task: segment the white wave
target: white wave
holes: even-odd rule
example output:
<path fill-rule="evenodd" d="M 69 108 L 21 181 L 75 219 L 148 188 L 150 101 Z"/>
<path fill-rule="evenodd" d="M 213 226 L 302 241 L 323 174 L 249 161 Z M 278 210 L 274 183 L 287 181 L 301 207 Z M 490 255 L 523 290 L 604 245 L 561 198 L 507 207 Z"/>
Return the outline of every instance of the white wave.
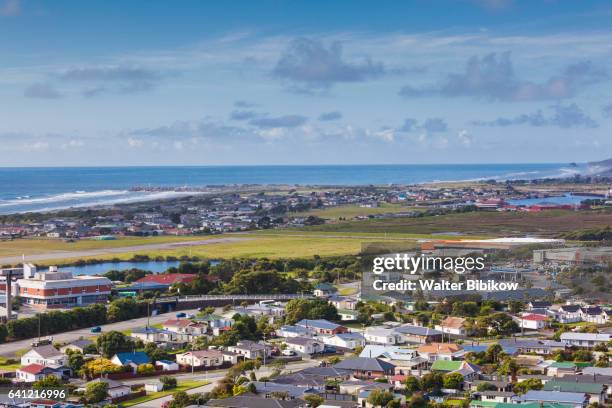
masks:
<path fill-rule="evenodd" d="M 58 202 L 54 205 L 40 207 L 36 205 L 41 203 L 30 204 L 25 206 L 17 204 L 14 209 L 0 213 L 13 213 L 36 212 L 46 212 L 69 208 L 76 208 L 91 207 L 138 202 L 168 199 L 183 196 L 201 194 L 206 194 L 202 192 L 168 191 L 160 192 L 133 192 L 125 191 L 123 197 L 111 198 L 107 194 L 108 199 L 100 199 L 100 197 L 89 196 L 89 198 L 98 198 L 94 200 L 86 200 L 76 203 L 73 201 L 63 202 Z M 129 193 L 129 197 L 124 195 Z"/>
<path fill-rule="evenodd" d="M 45 197 L 31 198 L 27 196 L 18 197 L 12 200 L 0 200 L 0 206 L 5 206 L 46 203 L 66 201 L 102 197 L 124 195 L 130 192 L 126 190 L 100 190 L 102 191 L 65 193 Z"/>

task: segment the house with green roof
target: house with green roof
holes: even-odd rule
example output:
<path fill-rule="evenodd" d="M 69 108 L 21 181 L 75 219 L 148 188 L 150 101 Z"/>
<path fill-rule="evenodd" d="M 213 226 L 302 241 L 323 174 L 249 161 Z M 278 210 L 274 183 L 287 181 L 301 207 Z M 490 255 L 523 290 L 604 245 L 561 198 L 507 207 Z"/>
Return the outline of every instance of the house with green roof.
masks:
<path fill-rule="evenodd" d="M 589 395 L 589 403 L 592 404 L 596 403 L 603 406 L 605 399 L 605 386 L 602 384 L 571 381 L 563 381 L 563 377 L 560 379 L 555 379 L 544 384 L 543 390 L 548 391 L 557 391 L 566 392 L 583 393 Z"/>
<path fill-rule="evenodd" d="M 547 369 L 547 375 L 554 377 L 561 377 L 565 375 L 572 375 L 577 373 L 577 366 L 572 362 L 553 362 Z"/>
<path fill-rule="evenodd" d="M 464 361 L 442 360 L 436 360 L 433 364 L 431 368 L 432 371 L 436 371 L 448 373 L 460 370 Z"/>

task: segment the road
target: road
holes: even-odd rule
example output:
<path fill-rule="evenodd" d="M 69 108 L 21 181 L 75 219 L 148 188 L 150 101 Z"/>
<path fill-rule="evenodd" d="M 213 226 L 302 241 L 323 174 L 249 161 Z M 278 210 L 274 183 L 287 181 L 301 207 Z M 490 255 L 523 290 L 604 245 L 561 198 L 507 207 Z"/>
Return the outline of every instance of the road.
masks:
<path fill-rule="evenodd" d="M 187 380 L 207 380 L 212 383 L 192 389 L 187 391 L 188 394 L 202 393 L 211 391 L 225 375 L 228 370 L 220 370 L 206 373 L 200 372 L 193 374 L 189 373 L 176 375 L 175 376 L 179 382 Z M 289 372 L 320 365 L 320 361 L 314 360 L 305 360 L 305 361 L 289 364 L 283 372 Z M 161 408 L 163 403 L 172 399 L 172 395 L 169 395 L 164 397 L 131 406 L 133 408 Z M 255 371 L 257 378 L 269 375 L 274 369 L 260 367 L 260 369 Z M 125 384 L 136 383 L 143 383 L 143 379 L 134 380 L 124 381 Z"/>
<path fill-rule="evenodd" d="M 147 322 L 147 317 L 143 317 L 126 321 L 102 325 L 102 332 L 114 330 L 119 331 L 123 331 L 145 326 Z M 58 333 L 52 336 L 54 342 L 67 343 L 82 338 L 89 338 L 94 335 L 90 332 L 91 327 L 81 329 L 62 333 Z M 7 357 L 15 357 L 16 353 L 21 350 L 30 348 L 33 339 L 26 339 L 2 344 L 0 351 L 0 356 Z M 175 312 L 170 313 L 165 313 L 150 317 L 150 324 L 155 324 L 162 323 L 168 319 L 173 317 Z M 181 311 L 190 314 L 196 314 L 197 309 Z"/>
<path fill-rule="evenodd" d="M 226 237 L 222 238 L 216 238 L 201 240 L 162 243 L 120 247 L 106 248 L 76 251 L 55 251 L 46 253 L 29 255 L 25 259 L 30 262 L 36 261 L 58 259 L 76 258 L 106 255 L 116 253 L 121 253 L 141 251 L 176 249 L 176 248 L 226 243 L 240 242 L 253 239 L 242 237 Z M 22 262 L 22 256 L 0 257 L 0 264 L 14 264 Z"/>

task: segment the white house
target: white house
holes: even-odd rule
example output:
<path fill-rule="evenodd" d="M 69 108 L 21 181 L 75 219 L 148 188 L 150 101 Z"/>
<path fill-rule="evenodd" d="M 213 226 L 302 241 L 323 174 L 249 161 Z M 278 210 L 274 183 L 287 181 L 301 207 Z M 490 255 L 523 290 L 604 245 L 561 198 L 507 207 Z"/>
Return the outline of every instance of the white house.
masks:
<path fill-rule="evenodd" d="M 159 360 L 154 364 L 158 367 L 161 367 L 162 371 L 172 371 L 179 370 L 179 364 L 173 361 L 167 360 Z"/>
<path fill-rule="evenodd" d="M 465 336 L 466 334 L 465 325 L 466 319 L 459 317 L 450 316 L 445 319 L 438 325 L 435 326 L 435 329 L 441 331 L 441 332 L 458 336 Z"/>
<path fill-rule="evenodd" d="M 581 347 L 592 348 L 600 344 L 608 344 L 608 343 L 612 337 L 610 334 L 586 333 L 565 332 L 561 334 L 560 338 L 561 342 L 568 346 L 574 346 Z"/>
<path fill-rule="evenodd" d="M 306 354 L 310 355 L 322 352 L 324 349 L 324 344 L 322 341 L 316 340 L 312 338 L 302 337 L 293 337 L 285 340 L 285 345 L 286 343 L 288 349 L 295 351 L 302 354 Z"/>
<path fill-rule="evenodd" d="M 148 382 L 146 382 L 144 386 L 145 391 L 153 393 L 163 391 L 164 385 L 159 379 Z"/>
<path fill-rule="evenodd" d="M 518 318 L 520 327 L 529 329 L 536 330 L 542 329 L 546 327 L 548 323 L 548 317 L 543 315 L 535 314 L 527 314 Z"/>
<path fill-rule="evenodd" d="M 21 358 L 21 365 L 25 366 L 33 364 L 39 364 L 45 366 L 50 366 L 54 367 L 67 365 L 68 361 L 68 357 L 58 350 L 52 345 L 46 345 L 42 346 L 34 347 L 23 355 Z"/>
<path fill-rule="evenodd" d="M 571 305 L 564 305 L 560 307 L 557 313 L 557 320 L 561 323 L 573 323 L 582 321 L 581 309 L 580 305 L 575 305 L 569 304 Z"/>
<path fill-rule="evenodd" d="M 131 393 L 131 389 L 129 386 L 117 381 L 104 378 L 98 378 L 91 381 L 78 388 L 77 391 L 84 392 L 88 384 L 103 382 L 108 384 L 107 396 L 112 399 L 121 397 L 129 395 Z"/>
<path fill-rule="evenodd" d="M 195 351 L 191 351 L 175 355 L 177 363 L 181 365 L 185 365 L 197 367 L 206 367 L 219 366 L 223 365 L 224 359 L 223 353 L 218 350 L 199 350 Z"/>
<path fill-rule="evenodd" d="M 238 342 L 235 346 L 229 346 L 227 350 L 242 356 L 247 359 L 252 359 L 263 358 L 264 354 L 268 357 L 271 355 L 271 348 L 262 344 L 247 340 Z"/>
<path fill-rule="evenodd" d="M 283 326 L 276 330 L 277 336 L 285 338 L 298 337 L 305 337 L 310 336 L 314 333 L 309 329 L 302 326 Z"/>
<path fill-rule="evenodd" d="M 365 347 L 366 341 L 363 335 L 355 332 L 349 333 L 342 333 L 332 336 L 324 336 L 320 338 L 324 343 L 331 346 L 354 350 L 358 347 Z"/>
<path fill-rule="evenodd" d="M 365 331 L 364 336 L 366 340 L 371 343 L 386 345 L 392 345 L 399 344 L 402 340 L 402 336 L 393 329 L 384 327 L 368 327 Z"/>
<path fill-rule="evenodd" d="M 58 378 L 62 378 L 62 372 L 59 370 L 39 364 L 28 364 L 30 365 L 23 366 L 16 370 L 15 381 L 18 382 L 24 382 L 31 383 L 48 376 L 54 376 Z"/>

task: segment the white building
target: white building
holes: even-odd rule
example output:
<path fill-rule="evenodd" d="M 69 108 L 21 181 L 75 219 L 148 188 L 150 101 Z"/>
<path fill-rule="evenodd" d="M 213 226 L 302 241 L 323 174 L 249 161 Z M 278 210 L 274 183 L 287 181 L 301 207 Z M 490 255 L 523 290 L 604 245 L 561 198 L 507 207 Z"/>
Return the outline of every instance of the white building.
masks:
<path fill-rule="evenodd" d="M 358 347 L 364 347 L 366 343 L 364 336 L 359 333 L 353 332 L 349 333 L 342 333 L 332 336 L 323 336 L 319 338 L 326 344 L 331 346 L 354 350 Z"/>
<path fill-rule="evenodd" d="M 306 354 L 310 355 L 320 353 L 324 350 L 324 344 L 322 341 L 316 340 L 312 338 L 302 337 L 292 337 L 285 340 L 285 345 L 286 343 L 288 349 L 302 354 Z"/>
<path fill-rule="evenodd" d="M 368 327 L 365 331 L 364 336 L 366 340 L 371 343 L 386 345 L 394 345 L 402 343 L 402 336 L 396 332 L 394 328 L 376 327 Z"/>
<path fill-rule="evenodd" d="M 64 366 L 68 364 L 68 357 L 58 350 L 52 345 L 45 345 L 43 346 L 34 347 L 23 355 L 21 358 L 21 365 L 25 366 L 33 364 L 37 364 L 48 367 L 53 367 Z"/>
<path fill-rule="evenodd" d="M 222 352 L 218 350 L 199 350 L 195 351 L 191 351 L 179 354 L 176 355 L 176 360 L 178 364 L 196 367 L 208 367 L 219 366 L 223 365 L 224 360 L 224 356 Z"/>
<path fill-rule="evenodd" d="M 574 346 L 581 347 L 592 348 L 600 344 L 608 344 L 611 338 L 612 338 L 610 334 L 588 333 L 581 333 L 567 332 L 561 334 L 560 341 L 567 346 Z"/>

